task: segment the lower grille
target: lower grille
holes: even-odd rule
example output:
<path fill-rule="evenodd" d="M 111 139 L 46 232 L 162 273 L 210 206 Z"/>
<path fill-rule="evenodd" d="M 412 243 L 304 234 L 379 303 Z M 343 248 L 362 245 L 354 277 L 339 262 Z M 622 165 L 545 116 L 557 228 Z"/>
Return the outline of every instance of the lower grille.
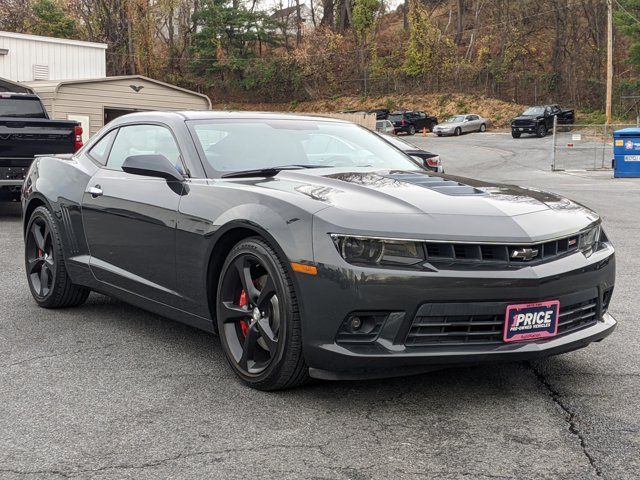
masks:
<path fill-rule="evenodd" d="M 564 334 L 573 332 L 592 325 L 597 322 L 597 313 L 598 303 L 597 304 L 597 299 L 598 298 L 572 305 L 566 308 L 561 308 L 558 329 L 558 334 Z"/>
<path fill-rule="evenodd" d="M 504 343 L 503 338 L 506 304 L 502 303 L 453 303 L 449 304 L 425 304 L 414 319 L 409 332 L 405 340 L 405 345 L 409 347 L 424 347 L 447 346 L 445 347 L 495 345 Z M 561 302 L 558 335 L 568 334 L 588 327 L 598 322 L 598 297 L 595 295 L 584 301 L 572 301 L 566 305 Z"/>

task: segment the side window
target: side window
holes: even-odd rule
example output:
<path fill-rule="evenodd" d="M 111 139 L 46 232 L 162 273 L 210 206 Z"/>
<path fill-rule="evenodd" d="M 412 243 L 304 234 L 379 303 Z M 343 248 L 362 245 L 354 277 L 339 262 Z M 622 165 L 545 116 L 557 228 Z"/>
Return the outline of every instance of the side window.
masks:
<path fill-rule="evenodd" d="M 112 130 L 100 139 L 91 149 L 88 153 L 89 156 L 100 164 L 105 165 L 107 162 L 107 158 L 111 144 L 117 133 L 117 130 Z"/>
<path fill-rule="evenodd" d="M 157 125 L 131 125 L 120 128 L 111 149 L 106 166 L 108 169 L 119 170 L 128 156 L 139 155 L 160 154 L 164 156 L 180 171 L 182 171 L 181 159 L 179 150 L 174 138 L 168 128 Z"/>

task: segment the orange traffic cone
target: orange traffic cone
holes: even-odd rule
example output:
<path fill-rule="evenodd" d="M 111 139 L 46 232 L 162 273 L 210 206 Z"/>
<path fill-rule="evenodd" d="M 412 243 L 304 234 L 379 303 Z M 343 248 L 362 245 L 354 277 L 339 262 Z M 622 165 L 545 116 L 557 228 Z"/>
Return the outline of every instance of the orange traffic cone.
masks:
<path fill-rule="evenodd" d="M 426 131 L 427 131 L 426 127 L 423 127 L 422 132 L 422 136 L 425 137 L 426 137 Z"/>

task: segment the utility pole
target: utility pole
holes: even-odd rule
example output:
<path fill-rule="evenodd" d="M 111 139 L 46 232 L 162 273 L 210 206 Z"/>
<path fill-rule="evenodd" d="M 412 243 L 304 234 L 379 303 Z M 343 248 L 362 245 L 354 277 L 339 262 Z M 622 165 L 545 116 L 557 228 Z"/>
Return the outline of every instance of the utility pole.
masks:
<path fill-rule="evenodd" d="M 613 79 L 613 4 L 613 0 L 607 0 L 607 59 L 606 92 L 606 106 L 605 108 L 606 124 L 611 124 L 612 120 L 612 101 Z"/>

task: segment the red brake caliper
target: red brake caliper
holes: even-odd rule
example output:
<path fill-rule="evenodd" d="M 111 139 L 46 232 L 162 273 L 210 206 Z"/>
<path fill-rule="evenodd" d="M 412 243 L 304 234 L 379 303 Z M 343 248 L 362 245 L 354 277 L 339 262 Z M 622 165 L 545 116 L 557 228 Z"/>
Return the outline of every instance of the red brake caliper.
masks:
<path fill-rule="evenodd" d="M 238 305 L 242 307 L 247 306 L 248 302 L 246 292 L 242 290 L 238 301 Z M 249 326 L 248 322 L 244 319 L 243 319 L 239 322 L 241 330 L 243 336 L 246 337 L 248 333 L 249 327 Z"/>

